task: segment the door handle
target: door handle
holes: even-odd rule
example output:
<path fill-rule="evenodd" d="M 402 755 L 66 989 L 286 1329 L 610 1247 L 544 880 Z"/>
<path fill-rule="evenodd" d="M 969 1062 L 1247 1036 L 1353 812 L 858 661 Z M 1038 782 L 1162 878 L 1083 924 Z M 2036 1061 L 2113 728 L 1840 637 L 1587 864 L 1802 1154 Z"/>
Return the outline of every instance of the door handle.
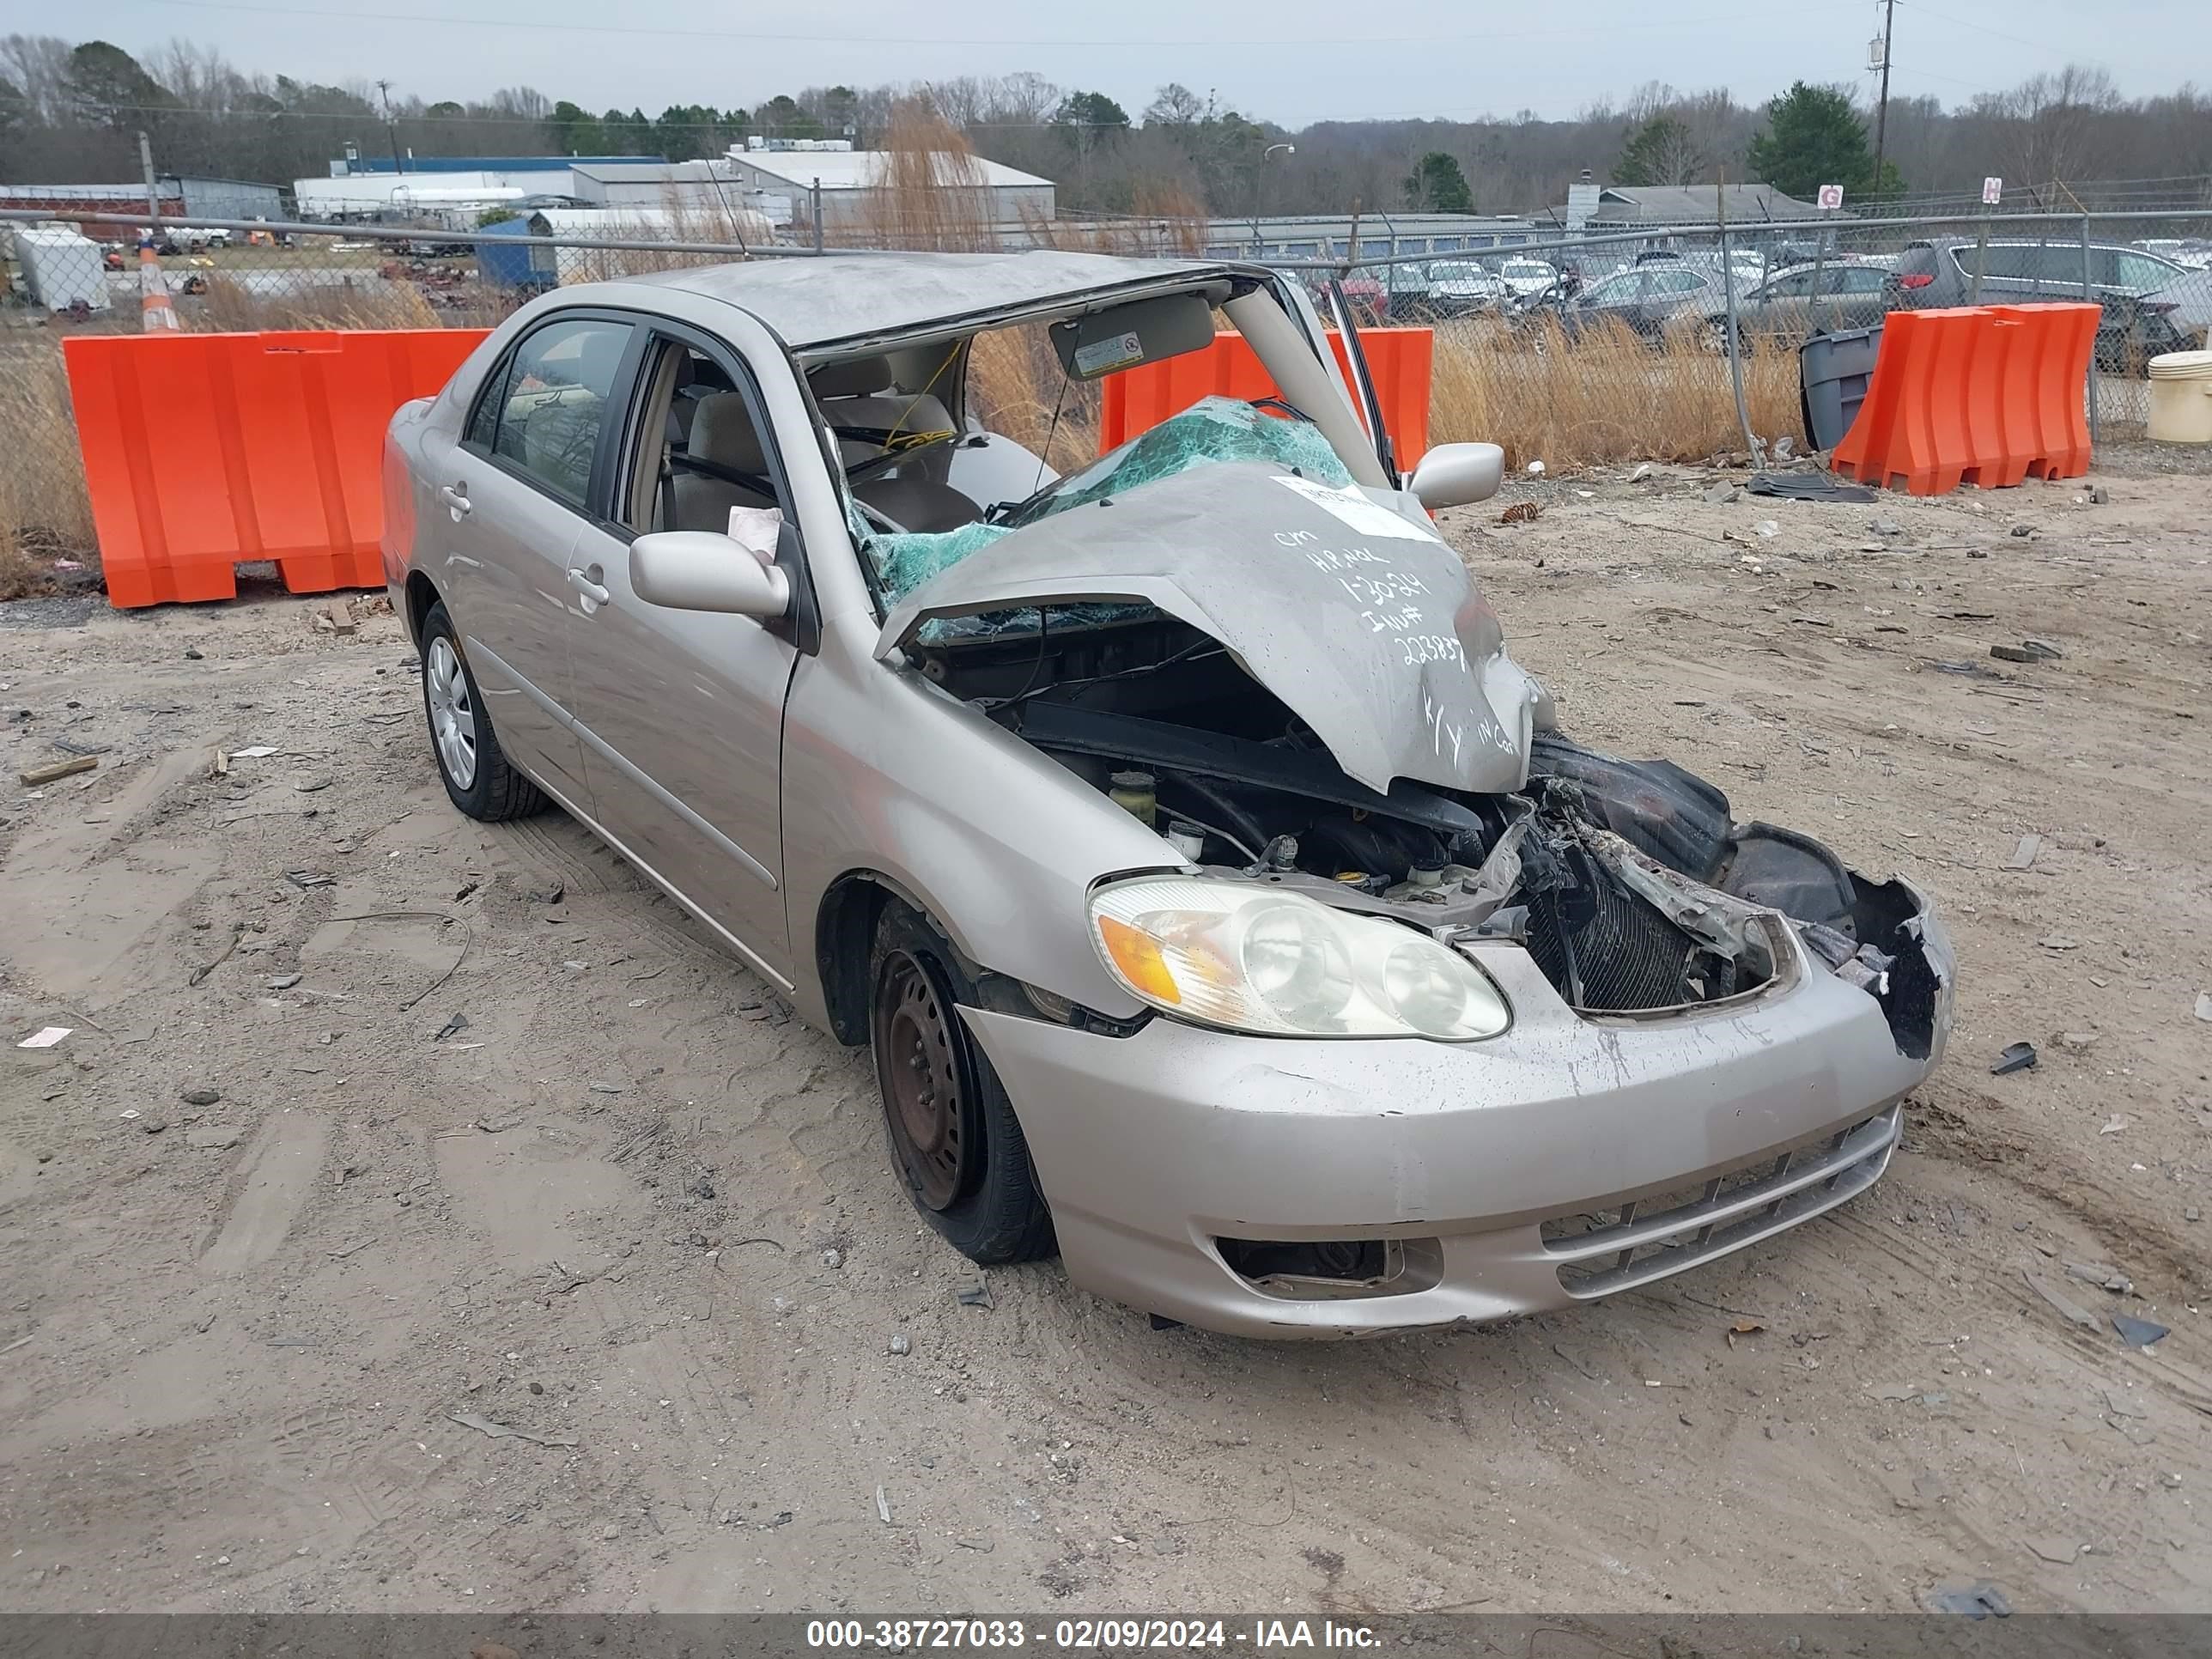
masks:
<path fill-rule="evenodd" d="M 465 493 L 465 483 L 440 487 L 437 493 L 440 500 L 445 504 L 453 519 L 458 521 L 471 512 L 471 505 Z"/>
<path fill-rule="evenodd" d="M 611 602 L 611 594 L 608 588 L 592 578 L 599 568 L 593 566 L 591 570 L 572 568 L 568 573 L 568 583 L 592 606 L 604 606 Z"/>

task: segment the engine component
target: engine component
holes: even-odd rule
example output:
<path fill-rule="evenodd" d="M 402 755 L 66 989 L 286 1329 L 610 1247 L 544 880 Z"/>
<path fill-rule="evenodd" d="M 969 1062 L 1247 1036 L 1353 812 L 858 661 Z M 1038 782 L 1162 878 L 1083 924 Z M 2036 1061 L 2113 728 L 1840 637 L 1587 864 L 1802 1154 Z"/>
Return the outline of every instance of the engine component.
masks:
<path fill-rule="evenodd" d="M 1115 771 L 1109 777 L 1109 799 L 1149 827 L 1156 825 L 1158 810 L 1155 778 L 1151 773 L 1139 770 Z"/>

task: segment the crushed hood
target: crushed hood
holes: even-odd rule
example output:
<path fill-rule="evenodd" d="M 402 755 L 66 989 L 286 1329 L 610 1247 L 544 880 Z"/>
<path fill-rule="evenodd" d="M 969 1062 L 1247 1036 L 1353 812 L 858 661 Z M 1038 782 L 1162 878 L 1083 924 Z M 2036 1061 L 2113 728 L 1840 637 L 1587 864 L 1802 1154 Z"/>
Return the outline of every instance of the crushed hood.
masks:
<path fill-rule="evenodd" d="M 921 584 L 892 610 L 878 640 L 878 659 L 909 644 L 926 623 L 1012 609 L 1105 601 L 1147 604 L 1218 640 L 1249 673 L 1310 726 L 1349 777 L 1382 792 L 1396 778 L 1480 793 L 1506 793 L 1522 787 L 1537 686 L 1504 653 L 1499 623 L 1456 554 L 1425 523 L 1415 523 L 1358 489 L 1334 489 L 1263 461 L 1200 466 L 1113 497 L 1042 519 L 988 545 Z"/>

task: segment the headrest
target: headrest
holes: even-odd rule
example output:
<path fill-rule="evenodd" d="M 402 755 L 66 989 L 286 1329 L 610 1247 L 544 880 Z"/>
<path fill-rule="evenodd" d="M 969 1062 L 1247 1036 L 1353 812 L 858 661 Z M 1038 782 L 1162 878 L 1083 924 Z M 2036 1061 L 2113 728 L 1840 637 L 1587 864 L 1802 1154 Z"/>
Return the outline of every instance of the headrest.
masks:
<path fill-rule="evenodd" d="M 691 425 L 688 453 L 726 468 L 750 474 L 764 474 L 767 471 L 764 451 L 743 395 L 726 392 L 699 398 Z"/>
<path fill-rule="evenodd" d="M 881 355 L 824 364 L 809 371 L 807 379 L 817 398 L 830 398 L 872 395 L 884 391 L 893 384 L 894 375 L 890 359 Z"/>
<path fill-rule="evenodd" d="M 628 342 L 623 333 L 601 328 L 584 336 L 579 346 L 576 360 L 577 383 L 604 397 L 610 392 Z"/>

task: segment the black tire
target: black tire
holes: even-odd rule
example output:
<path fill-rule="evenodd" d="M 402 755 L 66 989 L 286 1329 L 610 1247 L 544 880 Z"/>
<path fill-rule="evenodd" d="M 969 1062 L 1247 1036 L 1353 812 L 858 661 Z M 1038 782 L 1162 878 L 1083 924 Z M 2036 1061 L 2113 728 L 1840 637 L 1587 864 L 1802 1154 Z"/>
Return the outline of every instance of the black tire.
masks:
<path fill-rule="evenodd" d="M 869 962 L 869 1030 L 893 1165 L 920 1215 L 970 1260 L 988 1267 L 1048 1257 L 1056 1249 L 1050 1213 L 1040 1192 L 1023 1133 L 1006 1091 L 957 1013 L 957 1004 L 979 1005 L 975 987 L 947 941 L 922 915 L 896 900 L 887 902 L 878 920 Z"/>
<path fill-rule="evenodd" d="M 547 799 L 535 784 L 512 766 L 504 754 L 445 606 L 439 601 L 426 614 L 421 632 L 421 680 L 434 759 L 450 799 L 461 812 L 479 821 L 494 822 L 533 814 L 545 808 Z M 450 710 L 467 738 L 472 763 L 464 768 L 458 758 L 451 762 L 441 737 L 441 691 L 434 683 L 434 663 L 457 680 L 465 696 Z M 468 774 L 465 783 L 457 774 L 465 769 Z"/>

